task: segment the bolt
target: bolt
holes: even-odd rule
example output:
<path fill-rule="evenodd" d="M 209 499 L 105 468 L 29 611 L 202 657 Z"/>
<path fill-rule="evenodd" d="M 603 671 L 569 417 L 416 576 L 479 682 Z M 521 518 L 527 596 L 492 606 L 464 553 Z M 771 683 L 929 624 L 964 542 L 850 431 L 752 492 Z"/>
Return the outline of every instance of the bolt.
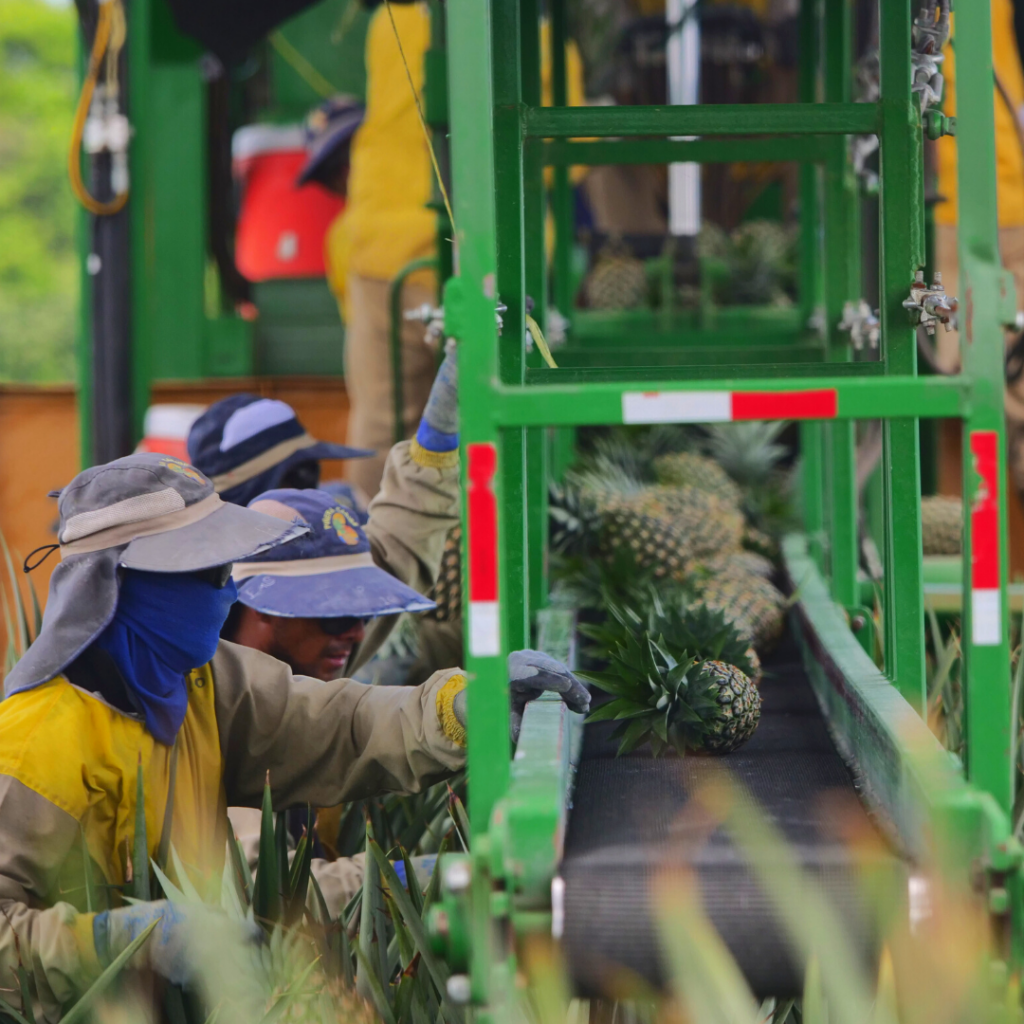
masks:
<path fill-rule="evenodd" d="M 851 620 L 851 627 L 854 632 L 858 632 L 863 629 L 866 623 L 866 617 L 862 614 L 855 614 Z"/>
<path fill-rule="evenodd" d="M 471 996 L 471 989 L 470 980 L 468 976 L 464 974 L 454 974 L 449 977 L 446 987 L 448 996 L 454 1004 L 465 1005 L 469 1003 Z"/>
<path fill-rule="evenodd" d="M 469 888 L 471 877 L 469 866 L 465 862 L 457 861 L 448 865 L 445 871 L 444 878 L 445 887 L 452 893 L 460 893 Z"/>

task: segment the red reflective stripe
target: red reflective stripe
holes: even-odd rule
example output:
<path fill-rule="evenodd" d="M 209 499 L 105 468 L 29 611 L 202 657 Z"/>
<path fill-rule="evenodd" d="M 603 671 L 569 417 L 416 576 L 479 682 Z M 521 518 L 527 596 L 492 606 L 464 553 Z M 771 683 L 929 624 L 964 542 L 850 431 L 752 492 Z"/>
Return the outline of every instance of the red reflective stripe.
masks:
<path fill-rule="evenodd" d="M 971 507 L 972 587 L 976 589 L 994 589 L 999 587 L 999 519 L 998 436 L 996 431 L 971 431 L 970 438 L 970 449 L 975 470 L 981 478 L 975 491 Z"/>
<path fill-rule="evenodd" d="M 777 392 L 732 392 L 732 420 L 809 419 L 829 419 L 837 417 L 837 393 L 835 389 L 820 389 L 816 390 Z"/>
<path fill-rule="evenodd" d="M 469 585 L 471 602 L 492 602 L 498 600 L 497 502 L 492 485 L 497 466 L 497 455 L 495 445 L 488 443 L 467 444 L 468 465 L 467 470 L 468 487 L 467 494 L 468 521 Z"/>

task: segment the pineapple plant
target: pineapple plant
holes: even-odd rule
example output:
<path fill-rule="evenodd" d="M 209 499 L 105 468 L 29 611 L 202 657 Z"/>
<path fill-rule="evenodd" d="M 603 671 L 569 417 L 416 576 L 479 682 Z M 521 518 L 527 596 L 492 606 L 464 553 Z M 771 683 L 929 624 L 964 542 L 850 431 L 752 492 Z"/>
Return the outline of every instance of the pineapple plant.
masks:
<path fill-rule="evenodd" d="M 717 462 L 697 453 L 682 451 L 657 457 L 654 461 L 654 470 L 659 484 L 674 487 L 692 487 L 717 498 L 727 505 L 739 508 L 742 500 L 740 488 Z"/>
<path fill-rule="evenodd" d="M 682 755 L 688 751 L 727 753 L 739 747 L 755 731 L 760 717 L 761 697 L 749 678 L 736 667 L 717 660 L 701 661 L 643 630 L 639 635 L 630 631 L 608 652 L 609 670 L 602 672 L 579 672 L 580 676 L 614 697 L 589 715 L 587 722 L 619 721 L 615 734 L 621 738 L 617 754 L 626 754 L 647 741 L 656 757 L 673 748 Z"/>
<path fill-rule="evenodd" d="M 923 551 L 924 555 L 956 555 L 962 552 L 963 506 L 960 498 L 934 495 L 921 498 L 921 512 Z"/>
<path fill-rule="evenodd" d="M 462 618 L 461 542 L 462 534 L 461 525 L 455 525 L 449 532 L 445 541 L 440 568 L 436 582 L 429 596 L 436 602 L 436 608 L 426 613 L 425 617 L 444 622 L 456 621 Z"/>

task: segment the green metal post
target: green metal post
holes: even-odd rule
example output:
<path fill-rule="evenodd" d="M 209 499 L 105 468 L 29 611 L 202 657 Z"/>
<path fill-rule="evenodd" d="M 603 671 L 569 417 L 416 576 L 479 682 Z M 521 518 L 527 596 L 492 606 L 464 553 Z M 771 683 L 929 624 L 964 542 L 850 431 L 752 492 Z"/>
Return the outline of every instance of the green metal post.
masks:
<path fill-rule="evenodd" d="M 552 211 L 555 224 L 554 283 L 554 304 L 558 311 L 571 322 L 573 310 L 572 273 L 572 251 L 574 243 L 574 221 L 573 200 L 568 167 L 555 167 L 552 197 Z M 565 107 L 568 102 L 566 55 L 567 37 L 566 14 L 566 0 L 551 0 L 551 42 L 552 98 L 554 107 Z"/>
<path fill-rule="evenodd" d="M 804 526 L 809 540 L 810 553 L 821 570 L 825 554 L 823 545 L 825 520 L 822 424 L 815 422 L 800 423 L 800 485 Z"/>
<path fill-rule="evenodd" d="M 916 371 L 916 334 L 902 305 L 917 268 L 923 265 L 922 219 L 923 215 L 922 130 L 918 106 L 911 92 L 911 5 L 909 0 L 889 0 L 880 7 L 881 103 L 880 203 L 881 265 L 880 302 L 883 354 L 887 374 L 915 375 Z M 917 419 L 895 418 L 884 421 L 883 462 L 887 514 L 884 601 L 887 673 L 909 703 L 923 713 L 926 700 L 921 552 L 919 443 Z"/>
<path fill-rule="evenodd" d="M 800 228 L 799 300 L 805 323 L 810 321 L 821 302 L 820 227 L 818 168 L 812 164 L 801 164 L 799 172 Z M 819 0 L 805 0 L 800 4 L 799 23 L 799 97 L 802 104 L 815 103 L 818 99 L 818 30 Z"/>
<path fill-rule="evenodd" d="M 1007 589 L 1008 550 L 1003 392 L 1003 341 L 1000 263 L 997 229 L 991 30 L 989 5 L 978 4 L 959 14 L 956 21 L 958 130 L 959 226 L 962 354 L 964 373 L 973 380 L 972 413 L 964 423 L 963 457 L 966 522 L 964 560 L 964 645 L 967 676 L 967 747 L 969 779 L 992 795 L 1006 813 L 1013 809 L 1015 767 L 1013 763 Z"/>
<path fill-rule="evenodd" d="M 847 138 L 837 136 L 831 143 L 825 164 L 824 187 L 824 270 L 826 333 L 829 361 L 849 362 L 850 353 L 846 338 L 838 329 L 845 303 L 858 297 L 856 283 L 859 256 L 854 241 L 858 232 L 856 182 L 849 163 Z M 857 501 L 855 477 L 855 423 L 845 421 L 829 425 L 825 433 L 829 475 L 830 579 L 834 599 L 849 609 L 857 604 Z M 852 0 L 832 0 L 825 4 L 824 21 L 825 47 L 825 98 L 827 102 L 849 102 L 852 97 Z"/>

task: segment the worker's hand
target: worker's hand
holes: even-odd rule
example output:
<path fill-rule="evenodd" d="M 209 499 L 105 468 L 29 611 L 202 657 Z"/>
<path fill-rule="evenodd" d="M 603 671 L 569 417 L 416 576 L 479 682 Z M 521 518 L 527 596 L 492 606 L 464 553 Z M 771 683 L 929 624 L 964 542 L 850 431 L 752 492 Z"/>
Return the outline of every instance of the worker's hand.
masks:
<path fill-rule="evenodd" d="M 446 345 L 446 356 L 435 378 L 423 415 L 423 419 L 429 427 L 441 434 L 451 435 L 458 433 L 458 371 L 456 343 L 450 338 Z"/>
<path fill-rule="evenodd" d="M 590 694 L 582 682 L 560 661 L 542 652 L 528 649 L 512 652 L 507 659 L 511 702 L 511 732 L 513 741 L 517 742 L 526 703 L 538 697 L 544 692 L 556 692 L 571 710 L 581 713 L 589 712 Z"/>
<path fill-rule="evenodd" d="M 93 934 L 98 960 L 107 966 L 155 921 L 157 925 L 131 962 L 145 965 L 175 985 L 189 986 L 197 974 L 196 944 L 197 930 L 203 928 L 203 919 L 213 914 L 204 908 L 171 903 L 165 899 L 151 902 L 134 904 L 97 914 L 93 923 Z M 251 922 L 230 922 L 238 926 L 240 941 L 255 944 L 261 940 L 263 931 Z"/>

